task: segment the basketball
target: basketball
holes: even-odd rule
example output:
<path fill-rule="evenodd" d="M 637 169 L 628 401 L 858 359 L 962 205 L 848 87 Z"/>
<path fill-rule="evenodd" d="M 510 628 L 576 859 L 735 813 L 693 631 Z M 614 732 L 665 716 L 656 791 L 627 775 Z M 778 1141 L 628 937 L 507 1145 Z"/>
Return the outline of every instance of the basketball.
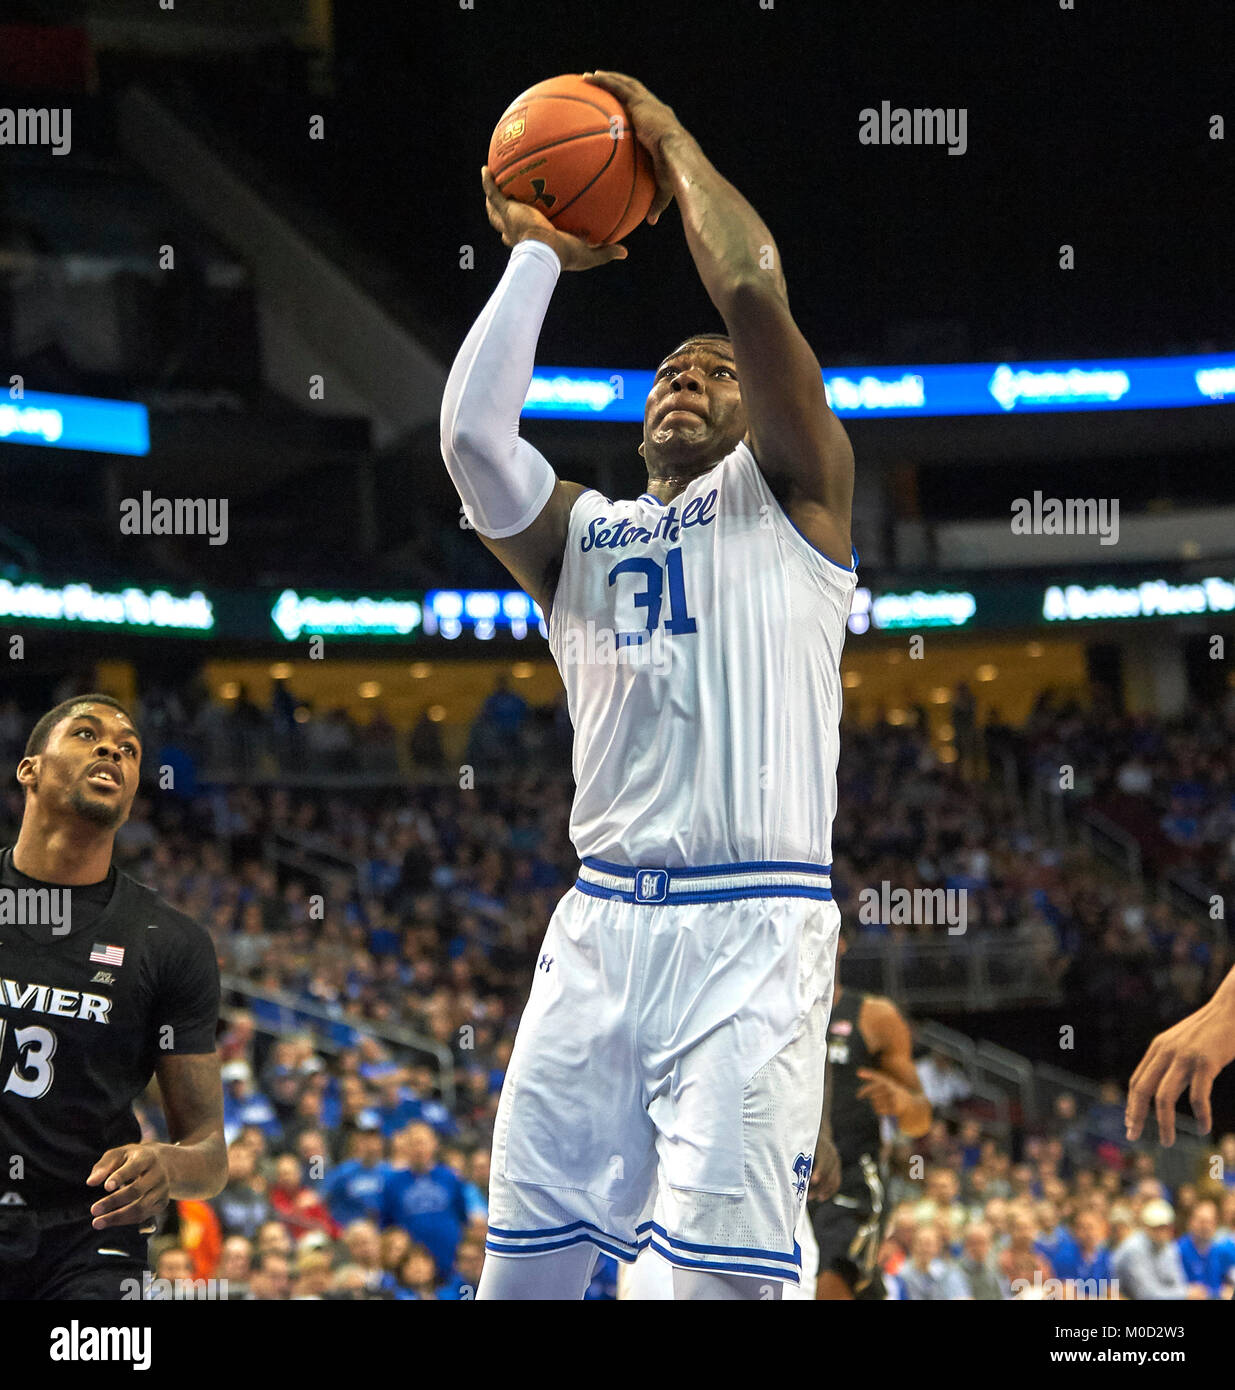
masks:
<path fill-rule="evenodd" d="M 619 242 L 647 216 L 656 189 L 651 159 L 637 138 L 623 104 L 613 95 L 573 74 L 545 80 L 524 91 L 510 104 L 498 122 L 490 142 L 488 166 L 500 191 L 508 198 L 537 207 L 556 228 L 596 245 Z"/>

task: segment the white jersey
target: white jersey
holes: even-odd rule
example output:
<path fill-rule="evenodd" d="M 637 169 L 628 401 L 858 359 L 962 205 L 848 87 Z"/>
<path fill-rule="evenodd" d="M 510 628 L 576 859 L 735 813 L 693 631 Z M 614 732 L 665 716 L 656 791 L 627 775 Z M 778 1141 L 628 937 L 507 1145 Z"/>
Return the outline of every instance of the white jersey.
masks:
<path fill-rule="evenodd" d="M 593 489 L 579 496 L 572 510 L 563 564 L 550 615 L 549 643 L 565 685 L 575 735 L 573 765 L 577 787 L 570 835 L 579 857 L 627 865 L 688 866 L 786 862 L 830 866 L 842 697 L 839 664 L 857 570 L 825 558 L 786 517 L 744 442 L 667 505 L 649 495 L 612 502 Z"/>

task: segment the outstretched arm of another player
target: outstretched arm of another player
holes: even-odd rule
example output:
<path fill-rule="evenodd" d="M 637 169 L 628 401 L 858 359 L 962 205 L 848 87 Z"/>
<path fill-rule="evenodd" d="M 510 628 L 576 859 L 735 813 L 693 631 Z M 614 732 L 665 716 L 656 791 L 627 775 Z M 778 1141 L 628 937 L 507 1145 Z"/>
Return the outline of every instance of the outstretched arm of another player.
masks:
<path fill-rule="evenodd" d="M 532 378 L 537 341 L 560 270 L 583 270 L 627 255 L 621 246 L 592 247 L 580 238 L 557 231 L 538 210 L 503 197 L 486 167 L 482 172 L 488 218 L 513 253 L 500 283 L 461 347 L 448 378 L 441 411 L 441 452 L 472 528 L 548 615 L 566 542 L 570 510 L 584 488 L 558 479 L 548 461 L 519 434 L 519 417 Z"/>
<path fill-rule="evenodd" d="M 828 405 L 819 362 L 792 318 L 778 251 L 769 229 L 743 195 L 719 174 L 673 112 L 633 78 L 609 71 L 585 74 L 585 78 L 619 98 L 628 109 L 635 133 L 652 157 L 660 191 L 648 219 L 653 222 L 671 199 L 678 202 L 689 247 L 707 292 L 724 320 L 732 342 L 752 453 L 795 523 L 819 550 L 848 561 L 855 458 L 845 430 Z"/>
<path fill-rule="evenodd" d="M 1168 1148 L 1175 1139 L 1175 1103 L 1186 1088 L 1201 1133 L 1209 1133 L 1212 1123 L 1211 1092 L 1214 1079 L 1235 1057 L 1235 969 L 1231 970 L 1207 1004 L 1153 1039 L 1130 1081 L 1125 1120 L 1128 1140 L 1139 1140 L 1151 1102 L 1155 1109 L 1161 1143 Z"/>
<path fill-rule="evenodd" d="M 228 1167 L 223 1122 L 223 1104 L 218 1053 L 166 1056 L 159 1060 L 156 1071 L 172 1143 L 130 1144 L 111 1149 L 101 1156 L 86 1181 L 89 1186 L 103 1185 L 106 1194 L 90 1208 L 95 1229 L 143 1223 L 163 1209 L 170 1200 L 208 1199 L 217 1195 L 226 1184 Z"/>

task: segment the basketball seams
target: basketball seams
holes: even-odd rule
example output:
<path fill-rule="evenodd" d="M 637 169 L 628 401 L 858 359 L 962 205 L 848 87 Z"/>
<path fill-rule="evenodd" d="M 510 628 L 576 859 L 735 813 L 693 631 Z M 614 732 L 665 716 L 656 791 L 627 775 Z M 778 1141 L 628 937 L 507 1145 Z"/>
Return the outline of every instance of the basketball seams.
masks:
<path fill-rule="evenodd" d="M 638 151 L 636 150 L 632 164 L 630 186 L 626 202 L 621 214 L 602 240 L 607 244 L 614 238 L 617 230 L 629 215 L 631 207 L 638 184 L 639 166 Z"/>
<path fill-rule="evenodd" d="M 597 102 L 581 97 L 564 93 L 541 93 L 526 100 L 516 99 L 498 123 L 499 128 L 513 113 L 521 108 L 529 108 L 534 104 L 553 101 L 568 101 L 587 106 L 598 113 L 605 123 L 603 129 L 578 132 L 530 150 L 523 151 L 519 159 L 587 136 L 601 134 L 612 135 L 612 117 L 625 115 L 621 107 L 616 111 L 608 111 Z M 494 170 L 494 179 L 498 179 L 498 172 Z"/>
<path fill-rule="evenodd" d="M 611 140 L 612 149 L 604 163 L 588 181 L 575 195 L 572 199 L 556 211 L 555 215 L 559 215 L 571 207 L 590 190 L 608 169 L 616 157 L 618 141 Z"/>
<path fill-rule="evenodd" d="M 513 102 L 499 122 L 506 120 L 509 115 L 523 106 L 530 106 L 538 102 L 559 100 L 570 101 L 589 106 L 600 113 L 608 124 L 612 116 L 624 114 L 620 105 L 618 111 L 608 111 L 603 105 L 596 101 L 568 93 L 542 92 L 524 99 L 520 98 Z"/>
<path fill-rule="evenodd" d="M 500 189 L 500 179 L 512 166 L 544 151 L 559 147 L 579 140 L 604 136 L 611 139 L 608 126 L 601 130 L 592 130 L 577 132 L 521 152 L 518 156 L 496 170 L 491 170 Z"/>
<path fill-rule="evenodd" d="M 574 205 L 582 196 L 588 192 L 608 169 L 616 156 L 618 141 L 609 140 L 613 147 L 605 161 L 602 165 L 588 181 L 569 201 L 554 209 L 553 216 L 548 219 L 552 222 L 562 213 Z M 568 140 L 554 143 L 567 143 Z M 593 137 L 598 132 L 592 132 Z"/>

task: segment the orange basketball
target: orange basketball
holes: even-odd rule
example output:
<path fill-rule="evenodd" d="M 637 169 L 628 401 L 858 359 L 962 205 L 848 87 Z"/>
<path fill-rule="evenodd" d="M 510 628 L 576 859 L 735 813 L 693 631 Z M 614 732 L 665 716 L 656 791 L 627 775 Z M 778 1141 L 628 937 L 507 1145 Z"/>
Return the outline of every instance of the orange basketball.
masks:
<path fill-rule="evenodd" d="M 626 110 L 617 97 L 573 74 L 542 81 L 520 94 L 500 117 L 489 145 L 488 166 L 500 191 L 508 198 L 537 207 L 555 227 L 598 245 L 620 241 L 646 217 L 656 189 L 650 156 L 636 138 Z"/>

